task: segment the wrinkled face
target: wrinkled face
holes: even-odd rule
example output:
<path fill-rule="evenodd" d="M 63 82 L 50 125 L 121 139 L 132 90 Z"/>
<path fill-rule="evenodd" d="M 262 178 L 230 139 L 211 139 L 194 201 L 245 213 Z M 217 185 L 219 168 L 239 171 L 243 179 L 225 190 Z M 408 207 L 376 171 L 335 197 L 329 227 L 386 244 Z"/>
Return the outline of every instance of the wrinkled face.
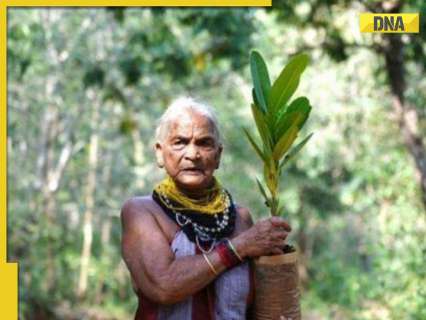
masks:
<path fill-rule="evenodd" d="M 156 147 L 156 154 L 158 163 L 164 167 L 168 174 L 180 189 L 193 192 L 199 190 L 209 187 L 212 182 L 214 172 L 219 166 L 219 164 L 222 147 L 216 140 L 213 124 L 210 119 L 196 111 L 190 110 L 170 122 L 166 138 L 161 142 L 157 142 Z"/>

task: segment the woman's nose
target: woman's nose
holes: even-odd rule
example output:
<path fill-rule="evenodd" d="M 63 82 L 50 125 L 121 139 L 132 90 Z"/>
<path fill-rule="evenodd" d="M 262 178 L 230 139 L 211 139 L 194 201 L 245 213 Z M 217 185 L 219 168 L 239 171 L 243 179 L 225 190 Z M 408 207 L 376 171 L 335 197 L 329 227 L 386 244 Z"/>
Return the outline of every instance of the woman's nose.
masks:
<path fill-rule="evenodd" d="M 200 154 L 198 148 L 194 145 L 190 144 L 187 149 L 185 155 L 188 159 L 194 160 L 200 157 Z"/>

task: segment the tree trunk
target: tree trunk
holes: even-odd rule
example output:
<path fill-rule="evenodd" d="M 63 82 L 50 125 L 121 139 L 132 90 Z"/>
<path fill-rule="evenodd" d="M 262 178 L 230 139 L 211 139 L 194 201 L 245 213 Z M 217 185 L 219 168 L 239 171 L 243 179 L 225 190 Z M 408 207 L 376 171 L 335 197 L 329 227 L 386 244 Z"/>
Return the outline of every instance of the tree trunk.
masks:
<path fill-rule="evenodd" d="M 91 120 L 92 131 L 90 139 L 88 165 L 87 183 L 85 193 L 85 210 L 83 220 L 83 245 L 80 260 L 80 271 L 77 292 L 77 297 L 82 298 L 86 293 L 88 280 L 89 268 L 93 235 L 93 213 L 95 197 L 96 179 L 96 173 L 98 157 L 98 145 L 99 135 L 98 131 L 99 111 L 100 106 L 98 101 L 94 101 L 96 99 L 88 99 L 93 101 L 93 105 Z M 89 95 L 94 92 L 89 91 Z"/>
<path fill-rule="evenodd" d="M 40 148 L 37 161 L 37 172 L 38 180 L 36 183 L 36 188 L 41 191 L 42 196 L 40 209 L 46 222 L 46 229 L 51 231 L 56 221 L 56 201 L 55 196 L 60 184 L 65 169 L 72 154 L 73 148 L 73 144 L 70 138 L 72 130 L 71 125 L 64 131 L 61 129 L 58 111 L 60 106 L 63 102 L 55 90 L 58 84 L 57 67 L 59 63 L 58 53 L 54 47 L 51 31 L 54 23 L 61 19 L 60 14 L 50 10 L 44 12 L 40 12 L 40 20 L 43 24 L 47 39 L 46 54 L 46 59 L 51 62 L 50 71 L 45 81 L 45 88 L 44 93 L 47 104 L 41 123 L 41 127 Z M 55 281 L 54 251 L 53 244 L 56 240 L 50 237 L 47 242 L 47 260 L 45 288 L 47 291 L 51 289 Z M 56 155 L 55 148 L 60 134 L 64 134 L 66 143 L 61 148 L 60 154 Z"/>
<path fill-rule="evenodd" d="M 106 259 L 110 260 L 110 251 L 108 250 L 110 243 L 112 224 L 112 220 L 109 211 L 102 211 L 101 226 L 100 230 L 101 234 L 100 237 L 101 243 L 100 254 L 102 260 Z M 107 279 L 105 270 L 101 270 L 103 271 L 98 275 L 97 285 L 95 289 L 95 296 L 94 303 L 97 305 L 101 305 L 103 301 L 104 297 L 105 280 Z M 102 177 L 100 177 L 101 183 L 104 185 L 111 185 L 112 181 L 112 168 L 109 166 L 103 166 L 104 170 L 103 169 Z M 107 163 L 111 163 L 111 153 L 108 152 L 102 159 Z M 105 195 L 110 198 L 109 194 Z"/>
<path fill-rule="evenodd" d="M 140 191 L 145 185 L 144 178 L 146 174 L 146 170 L 143 165 L 145 161 L 144 154 L 144 146 L 138 127 L 137 127 L 132 130 L 131 134 L 133 142 L 134 148 L 133 148 L 135 167 L 134 169 L 136 181 L 136 186 Z"/>
<path fill-rule="evenodd" d="M 106 217 L 102 219 L 101 234 L 101 255 L 103 256 L 108 255 L 108 250 L 105 250 L 109 245 L 111 233 L 112 223 L 111 218 L 110 216 L 106 216 Z M 95 304 L 99 305 L 102 304 L 104 297 L 105 279 L 106 281 L 105 274 L 103 273 L 98 276 L 98 278 L 97 285 L 95 291 L 96 292 L 95 299 Z"/>
<path fill-rule="evenodd" d="M 397 119 L 399 127 L 403 137 L 404 143 L 414 160 L 416 168 L 416 175 L 421 188 L 422 202 L 426 210 L 426 152 L 421 135 L 419 131 L 418 124 L 419 115 L 415 107 L 409 106 L 405 99 L 405 91 L 406 87 L 405 80 L 404 57 L 404 45 L 400 34 L 386 34 L 384 37 L 384 45 L 381 49 L 381 53 L 385 56 L 386 70 L 390 84 L 391 89 L 393 110 Z M 389 9 L 390 12 L 399 12 L 401 8 L 397 6 Z"/>

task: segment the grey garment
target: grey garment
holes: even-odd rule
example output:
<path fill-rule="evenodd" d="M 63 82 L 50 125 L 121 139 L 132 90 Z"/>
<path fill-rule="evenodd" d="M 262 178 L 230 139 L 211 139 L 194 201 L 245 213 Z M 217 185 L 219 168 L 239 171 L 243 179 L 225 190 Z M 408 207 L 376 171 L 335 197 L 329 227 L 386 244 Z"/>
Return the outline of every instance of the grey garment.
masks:
<path fill-rule="evenodd" d="M 162 306 L 159 307 L 158 320 L 191 320 L 192 314 L 192 297 L 189 298 L 181 302 L 172 305 Z M 176 258 L 190 255 L 194 255 L 196 251 L 194 243 L 189 240 L 183 231 L 178 231 L 175 236 L 172 242 L 171 248 L 174 253 Z"/>
<path fill-rule="evenodd" d="M 221 274 L 215 281 L 215 320 L 242 320 L 246 319 L 247 301 L 250 289 L 249 266 L 246 262 Z M 177 304 L 159 307 L 158 319 L 163 320 L 192 320 L 192 297 L 191 297 Z M 184 232 L 180 230 L 176 234 L 171 246 L 171 248 L 177 258 L 196 254 L 196 249 L 195 244 L 188 239 Z"/>
<path fill-rule="evenodd" d="M 249 266 L 248 262 L 245 262 L 225 272 L 218 277 L 215 282 L 215 290 L 216 294 L 215 301 L 215 320 L 241 320 L 246 319 L 247 303 L 248 297 L 250 290 L 250 283 Z"/>

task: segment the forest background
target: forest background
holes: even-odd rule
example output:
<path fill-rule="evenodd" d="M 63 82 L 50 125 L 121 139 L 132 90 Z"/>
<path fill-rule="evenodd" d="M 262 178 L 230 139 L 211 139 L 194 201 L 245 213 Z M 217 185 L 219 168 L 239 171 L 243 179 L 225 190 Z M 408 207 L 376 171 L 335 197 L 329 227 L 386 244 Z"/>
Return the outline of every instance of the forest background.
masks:
<path fill-rule="evenodd" d="M 218 176 L 240 204 L 248 206 L 257 220 L 268 215 L 255 186 L 255 178 L 261 175 L 260 164 L 242 134 L 241 126 L 253 127 L 250 111 L 251 83 L 248 61 L 250 49 L 257 48 L 264 55 L 274 78 L 291 56 L 299 52 L 309 53 L 311 61 L 296 94 L 308 96 L 314 109 L 304 131 L 316 133 L 282 178 L 285 215 L 293 227 L 291 241 L 301 250 L 300 268 L 304 319 L 426 319 L 426 150 L 424 144 L 426 133 L 426 79 L 424 72 L 426 61 L 425 1 L 356 1 L 334 0 L 273 1 L 273 8 L 198 9 L 194 8 L 96 8 L 8 8 L 8 260 L 19 262 L 19 313 L 21 319 L 128 319 L 133 316 L 137 303 L 127 270 L 120 256 L 120 206 L 130 196 L 148 194 L 164 174 L 155 165 L 153 149 L 155 121 L 175 97 L 189 93 L 215 106 L 226 146 Z M 421 12 L 420 34 L 388 35 L 359 33 L 358 14 L 368 12 Z"/>

